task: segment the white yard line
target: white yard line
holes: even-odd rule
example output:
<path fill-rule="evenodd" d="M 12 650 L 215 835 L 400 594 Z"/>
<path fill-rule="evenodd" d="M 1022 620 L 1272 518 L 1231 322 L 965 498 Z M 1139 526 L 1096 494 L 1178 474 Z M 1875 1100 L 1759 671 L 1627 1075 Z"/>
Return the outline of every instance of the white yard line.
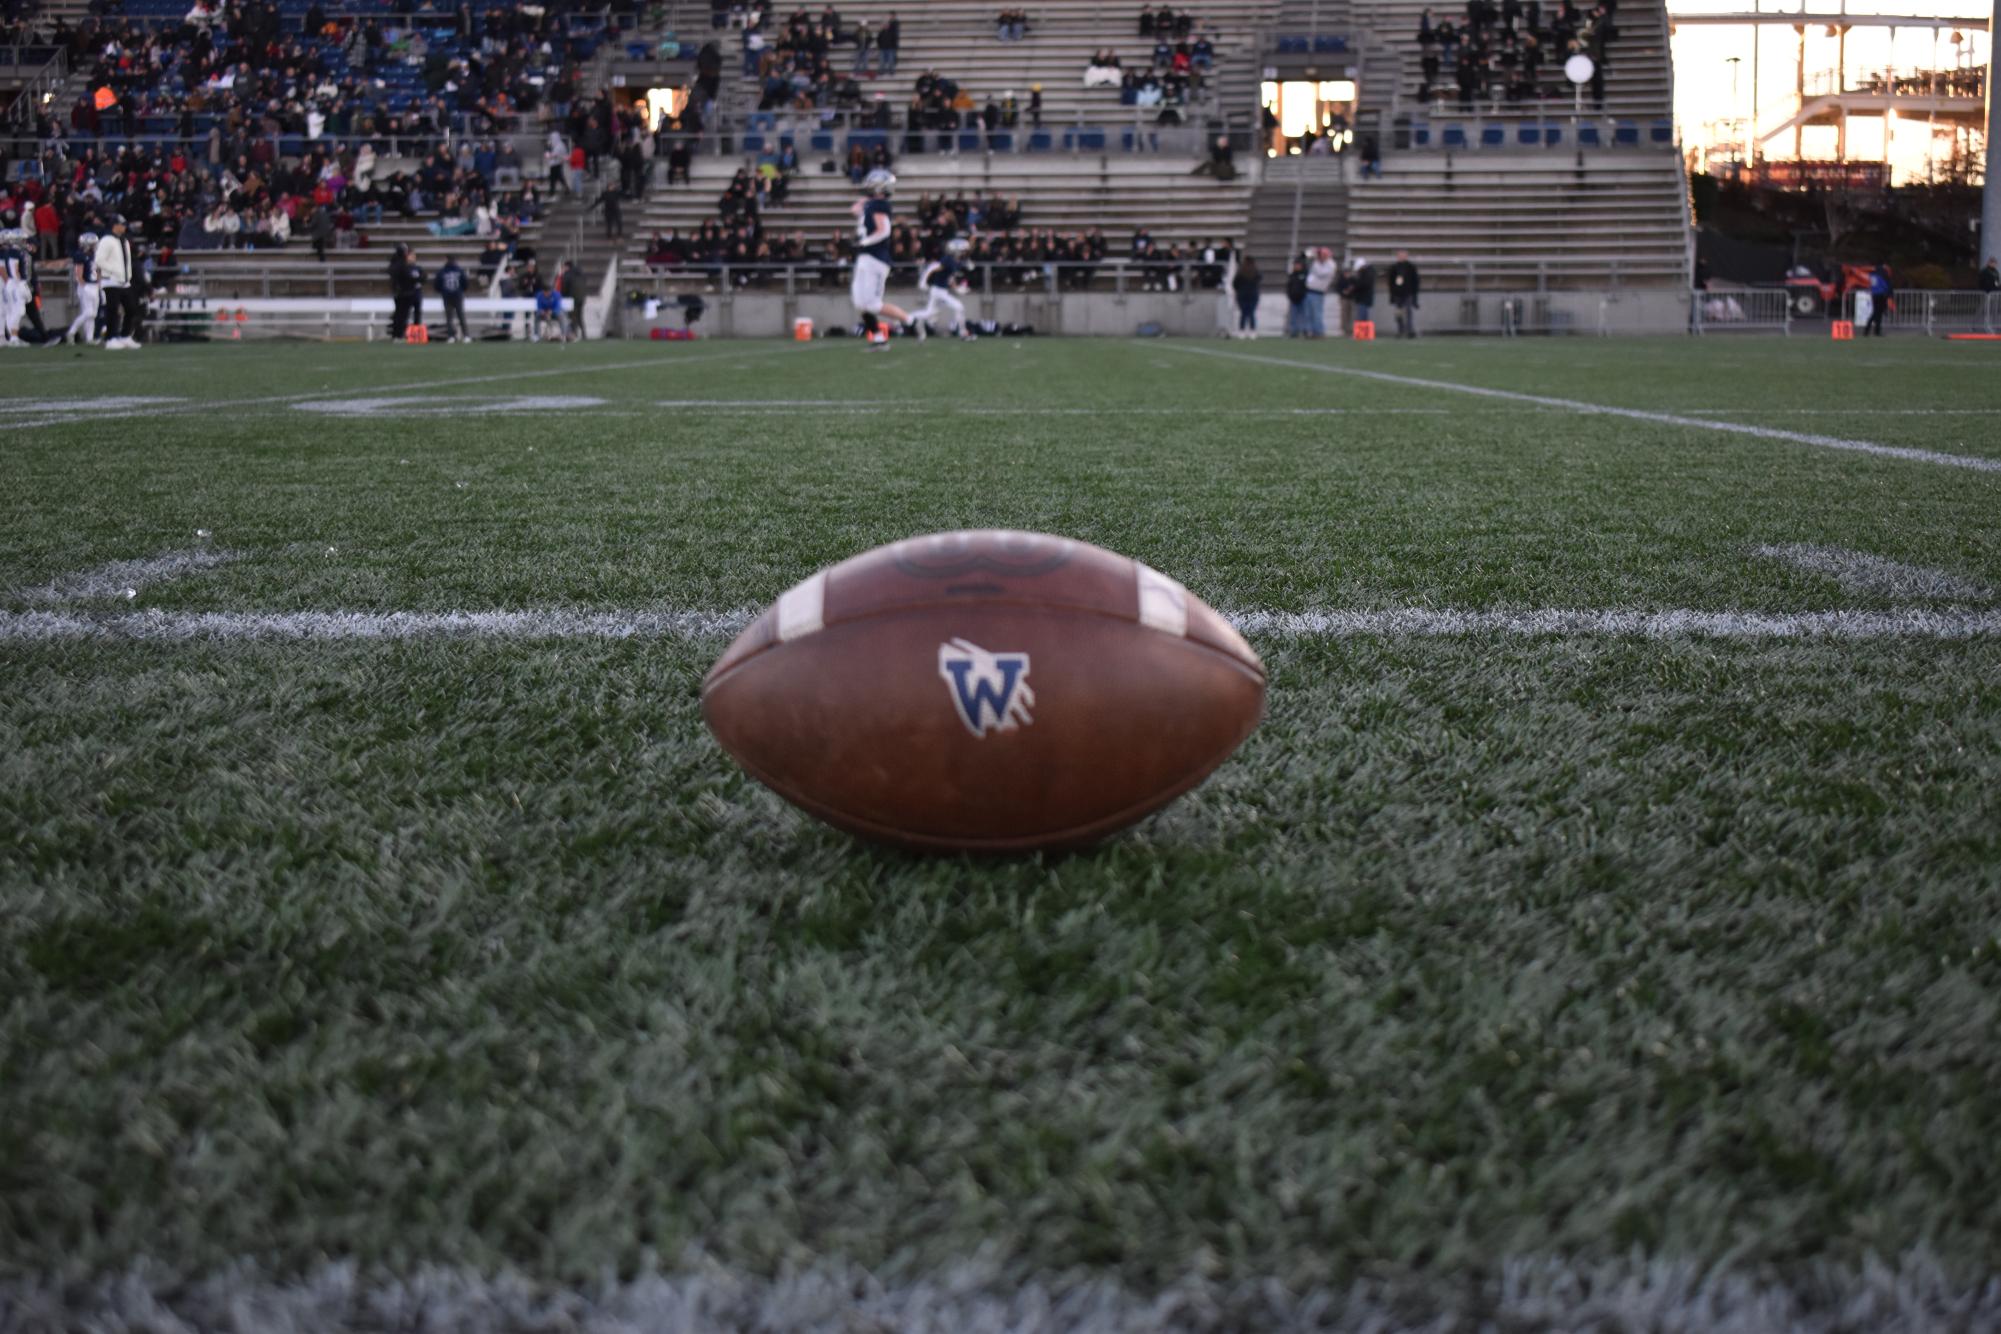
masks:
<path fill-rule="evenodd" d="M 1229 617 L 1248 635 L 1269 639 L 1537 637 L 1769 640 L 1958 640 L 2001 636 L 2001 610 L 1927 610 L 1784 612 L 1614 609 L 1465 610 L 1408 608 L 1309 612 L 1241 611 Z M 512 610 L 419 612 L 172 612 L 159 610 L 95 615 L 52 611 L 0 612 L 0 642 L 99 640 L 148 641 L 378 641 L 428 639 L 541 640 L 659 638 L 712 639 L 734 634 L 750 621 L 750 611 L 516 609 Z"/>
<path fill-rule="evenodd" d="M 168 551 L 150 557 L 110 562 L 86 571 L 60 576 L 43 586 L 17 591 L 13 596 L 25 602 L 45 604 L 116 598 L 133 595 L 142 589 L 191 574 L 206 571 L 240 558 L 238 551 L 203 549 Z"/>
<path fill-rule="evenodd" d="M 1871 416 L 2001 416 L 2001 408 L 1832 408 L 1756 407 L 1734 408 L 1703 407 L 1683 410 L 1690 416 L 1726 415 Z"/>
<path fill-rule="evenodd" d="M 1992 595 L 1983 585 L 1943 570 L 1912 565 L 1849 549 L 1808 544 L 1765 545 L 1752 549 L 1755 555 L 1787 564 L 1802 570 L 1831 577 L 1847 590 L 1889 597 L 1962 600 L 1985 600 Z"/>
<path fill-rule="evenodd" d="M 592 612 L 551 609 L 425 612 L 169 612 L 154 610 L 96 617 L 56 612 L 0 612 L 0 641 L 105 640 L 182 641 L 197 640 L 330 641 L 382 641 L 424 639 L 486 639 L 509 640 L 666 638 L 707 639 L 733 635 L 751 620 L 751 612 L 647 611 Z"/>
<path fill-rule="evenodd" d="M 573 363 L 556 367 L 394 384 L 355 385 L 353 392 L 375 396 L 421 390 L 518 381 L 559 376 L 575 377 L 605 372 L 647 368 L 665 370 L 751 355 L 765 358 L 792 353 L 803 346 L 814 347 L 827 345 L 787 343 L 782 347 L 752 354 L 741 351 L 717 352 L 704 356 L 676 356 L 668 352 L 642 360 L 602 363 Z M 0 432 L 82 422 L 108 421 L 132 417 L 221 412 L 230 409 L 323 399 L 341 391 L 321 388 L 306 391 L 229 400 L 198 401 L 140 409 L 96 412 L 80 403 L 77 411 L 62 416 L 0 421 Z"/>
<path fill-rule="evenodd" d="M 827 402 L 808 405 L 781 400 L 655 400 L 655 407 L 737 414 L 792 410 L 800 406 L 814 406 L 817 416 L 903 414 L 1019 417 L 1087 417 L 1096 418 L 1238 416 L 1254 417 L 1321 416 L 1466 416 L 1477 414 L 1446 408 L 1411 408 L 1295 407 L 1227 408 L 1192 405 L 1176 407 L 1141 406 L 1078 408 L 993 405 L 944 401 L 900 401 Z"/>
<path fill-rule="evenodd" d="M 166 405 L 184 403 L 185 399 L 178 396 L 97 396 L 85 399 L 37 398 L 0 399 L 0 417 L 22 414 L 43 414 L 81 409 L 94 412 L 106 412 L 142 408 L 153 409 Z M 33 371 L 38 377 L 49 369 L 38 365 Z"/>
<path fill-rule="evenodd" d="M 1445 391 L 1564 410 L 1583 415 L 1610 416 L 1656 424 L 1750 436 L 1815 447 L 2001 474 L 2001 459 L 1959 455 L 1693 416 L 1636 409 L 1357 368 L 1171 343 L 1173 351 L 1218 359 L 1341 375 L 1410 387 Z"/>
<path fill-rule="evenodd" d="M 154 1263 L 81 1282 L 31 1277 L 0 1281 L 0 1311 L 13 1311 L 28 1329 L 269 1329 L 301 1334 L 337 1334 L 363 1327 L 451 1334 L 558 1328 L 578 1334 L 628 1334 L 632 1331 L 755 1330 L 770 1334 L 863 1330 L 882 1334 L 1176 1334 L 1229 1329 L 1318 1334 L 1347 1329 L 1399 1334 L 1466 1328 L 1536 1329 L 1558 1334 L 1614 1329 L 1756 1334 L 1831 1334 L 1849 1328 L 1991 1330 L 2001 1323 L 2001 1278 L 1979 1274 L 1953 1276 L 1929 1253 L 1918 1251 L 1853 1267 L 1824 1263 L 1787 1281 L 1762 1270 L 1704 1261 L 1630 1257 L 1584 1264 L 1545 1258 L 1502 1258 L 1493 1275 L 1472 1288 L 1373 1281 L 1301 1290 L 1255 1277 L 1226 1283 L 1190 1276 L 1153 1291 L 1080 1271 L 1055 1284 L 1012 1278 L 987 1261 L 911 1275 L 880 1276 L 855 1266 L 824 1262 L 767 1276 L 694 1253 L 681 1272 L 650 1272 L 565 1288 L 518 1274 L 430 1264 L 400 1275 L 370 1271 L 350 1261 L 329 1262 L 283 1277 L 244 1264 L 195 1278 Z"/>
<path fill-rule="evenodd" d="M 1786 613 L 1743 611 L 1581 609 L 1464 610 L 1411 608 L 1386 610 L 1236 613 L 1230 617 L 1246 635 L 1284 638 L 1433 637 L 1569 637 L 1767 639 L 1907 639 L 1950 640 L 2001 636 L 2001 610 L 1933 611 L 1918 609 L 1872 612 L 1846 610 Z"/>

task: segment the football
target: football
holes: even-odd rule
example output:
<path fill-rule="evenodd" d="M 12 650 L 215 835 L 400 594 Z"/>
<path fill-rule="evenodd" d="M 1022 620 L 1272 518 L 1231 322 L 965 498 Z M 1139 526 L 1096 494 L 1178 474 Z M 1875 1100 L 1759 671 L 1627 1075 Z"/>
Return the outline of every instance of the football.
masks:
<path fill-rule="evenodd" d="M 707 673 L 702 694 L 706 722 L 719 742 L 751 775 L 806 812 L 852 833 L 916 849 L 1002 853 L 1081 846 L 1124 828 L 1197 785 L 1244 741 L 1262 716 L 1266 680 L 1259 657 L 1228 622 L 1172 579 L 1126 557 L 1058 535 L 972 530 L 913 538 L 867 552 L 810 576 L 757 617 Z"/>

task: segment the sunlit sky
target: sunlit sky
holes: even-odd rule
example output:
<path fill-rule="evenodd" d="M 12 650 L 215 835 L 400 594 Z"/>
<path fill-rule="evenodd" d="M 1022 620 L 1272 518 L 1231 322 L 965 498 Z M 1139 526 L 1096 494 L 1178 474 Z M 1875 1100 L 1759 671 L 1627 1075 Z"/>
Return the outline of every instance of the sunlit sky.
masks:
<path fill-rule="evenodd" d="M 1754 108 L 1754 45 L 1751 26 L 1678 25 L 1675 32 L 1676 118 L 1683 145 L 1698 148 L 1746 140 L 1753 120 L 1766 133 L 1786 123 L 1796 110 L 1801 37 L 1790 24 L 1764 24 L 1756 43 Z M 1974 28 L 1961 29 L 1961 45 L 1951 43 L 1952 30 L 1868 28 L 1860 25 L 1869 12 L 1979 19 L 1991 14 L 1993 6 L 1980 0 L 1848 0 L 1846 11 L 1857 20 L 1846 37 L 1846 66 L 1851 87 L 1867 71 L 1986 66 L 1989 34 Z M 1923 177 L 1929 143 L 1942 155 L 1949 145 L 1923 121 L 1899 117 L 1891 134 L 1889 157 L 1899 181 Z M 1807 93 L 1831 90 L 1839 43 L 1818 23 L 1807 27 L 1805 49 Z M 1884 117 L 1851 116 L 1847 148 L 1850 159 L 1880 160 L 1884 155 Z M 1701 13 L 1745 13 L 1753 8 L 1751 0 L 1669 0 L 1670 17 Z M 1833 126 L 1806 128 L 1800 153 L 1802 157 L 1833 159 L 1837 144 Z M 1792 157 L 1794 135 L 1789 131 L 1763 145 L 1767 157 Z M 1766 14 L 1801 13 L 1802 0 L 1767 0 L 1758 7 Z M 1841 0 L 1806 0 L 1804 11 L 1817 16 L 1839 12 Z"/>

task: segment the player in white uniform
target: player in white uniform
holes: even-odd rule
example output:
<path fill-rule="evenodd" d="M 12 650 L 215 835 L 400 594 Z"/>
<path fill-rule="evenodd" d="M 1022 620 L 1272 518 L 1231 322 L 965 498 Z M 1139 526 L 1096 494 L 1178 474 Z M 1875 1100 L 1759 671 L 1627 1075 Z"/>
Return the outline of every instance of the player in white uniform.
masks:
<path fill-rule="evenodd" d="M 99 238 L 95 233 L 86 232 L 79 239 L 77 250 L 72 257 L 72 278 L 78 313 L 66 330 L 62 341 L 94 344 L 96 324 L 101 298 L 101 290 L 95 271 L 95 251 Z"/>
<path fill-rule="evenodd" d="M 908 313 L 883 299 L 890 270 L 892 213 L 889 197 L 896 179 L 889 171 L 878 168 L 870 172 L 862 183 L 866 195 L 851 208 L 856 217 L 857 252 L 851 291 L 852 301 L 861 318 L 868 344 L 873 348 L 887 348 L 889 335 L 881 326 L 880 317 L 887 316 L 907 325 L 912 322 Z"/>
<path fill-rule="evenodd" d="M 960 259 L 967 247 L 963 240 L 956 239 L 948 243 L 945 256 L 941 259 L 928 262 L 919 273 L 919 286 L 929 292 L 928 305 L 914 317 L 920 328 L 944 311 L 951 313 L 950 327 L 962 341 L 972 341 L 976 338 L 965 325 L 965 308 L 961 296 L 967 289 L 968 283 Z"/>
<path fill-rule="evenodd" d="M 26 345 L 19 336 L 19 329 L 25 315 L 30 293 L 27 276 L 28 251 L 22 248 L 25 243 L 10 236 L 0 237 L 0 345 L 18 347 Z M 10 217 L 6 223 L 10 228 L 14 222 Z"/>

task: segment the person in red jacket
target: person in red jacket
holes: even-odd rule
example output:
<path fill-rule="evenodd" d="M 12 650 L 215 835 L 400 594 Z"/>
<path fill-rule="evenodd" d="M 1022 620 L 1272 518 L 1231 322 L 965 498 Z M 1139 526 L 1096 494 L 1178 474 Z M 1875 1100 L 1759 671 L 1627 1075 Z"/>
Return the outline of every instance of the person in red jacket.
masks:
<path fill-rule="evenodd" d="M 53 202 L 45 198 L 34 210 L 34 222 L 37 235 L 40 258 L 52 260 L 60 257 L 60 216 Z"/>

